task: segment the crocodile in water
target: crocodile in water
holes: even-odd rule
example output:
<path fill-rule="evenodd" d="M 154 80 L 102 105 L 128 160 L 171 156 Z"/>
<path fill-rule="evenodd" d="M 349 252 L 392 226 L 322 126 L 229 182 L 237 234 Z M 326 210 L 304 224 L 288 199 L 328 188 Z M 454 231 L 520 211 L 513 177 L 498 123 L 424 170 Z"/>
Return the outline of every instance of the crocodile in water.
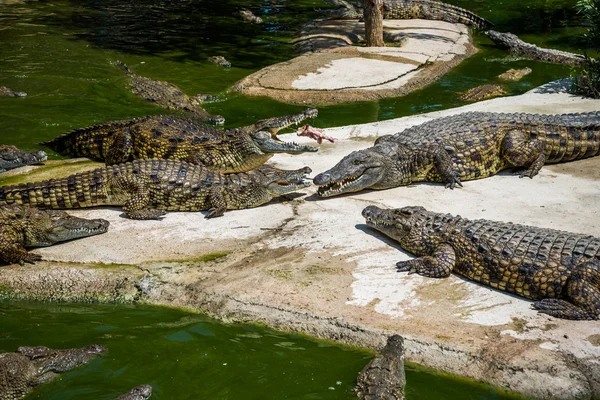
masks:
<path fill-rule="evenodd" d="M 286 153 L 293 154 L 318 151 L 316 147 L 283 142 L 276 137 L 279 130 L 313 117 L 318 113 L 316 109 L 308 109 L 298 114 L 266 119 L 249 126 L 224 131 L 197 123 L 191 120 L 175 116 L 151 116 L 122 121 L 108 122 L 76 130 L 44 143 L 61 154 L 76 157 L 88 157 L 92 159 L 105 162 L 109 165 L 140 159 L 163 158 L 176 159 L 202 165 L 223 173 L 245 172 L 262 165 L 276 153 Z"/>
<path fill-rule="evenodd" d="M 207 218 L 221 216 L 228 209 L 242 209 L 255 207 L 266 203 L 275 197 L 310 186 L 304 179 L 312 171 L 307 166 L 298 170 L 281 170 L 265 165 L 247 173 L 231 174 L 226 175 L 212 171 L 202 166 L 176 160 L 155 159 L 151 160 L 138 160 L 75 174 L 64 178 L 32 183 L 0 187 L 0 204 L 27 204 L 44 208 L 63 209 L 113 205 L 123 207 L 126 216 L 132 219 L 157 219 L 168 211 L 198 211 L 209 210 Z"/>
<path fill-rule="evenodd" d="M 394 335 L 389 337 L 386 345 L 380 353 L 363 368 L 357 379 L 357 384 L 355 389 L 358 399 L 363 400 L 404 400 L 405 373 L 404 366 L 404 345 L 402 337 L 398 335 Z"/>
<path fill-rule="evenodd" d="M 452 23 L 460 23 L 482 29 L 493 25 L 491 22 L 479 16 L 468 10 L 459 7 L 433 0 L 383 0 L 383 17 L 386 19 L 417 19 L 440 20 Z M 319 10 L 330 18 L 359 19 L 363 17 L 364 10 L 361 3 L 353 3 L 342 0 L 325 0 L 329 3 L 337 7 L 337 9 L 331 10 Z"/>
<path fill-rule="evenodd" d="M 583 320 L 600 320 L 600 238 L 561 231 L 487 220 L 469 220 L 461 217 L 427 211 L 422 207 L 406 207 L 398 209 L 382 209 L 375 206 L 367 206 L 362 213 L 368 225 L 398 241 L 402 248 L 419 257 L 408 261 L 402 261 L 397 264 L 399 271 L 419 274 L 427 277 L 444 278 L 452 272 L 486 285 L 534 300 L 533 307 L 543 313 L 559 318 Z"/>
<path fill-rule="evenodd" d="M 0 172 L 28 165 L 42 163 L 47 160 L 47 154 L 43 151 L 34 151 L 30 152 L 21 150 L 14 146 L 10 145 L 0 145 Z"/>
<path fill-rule="evenodd" d="M 217 125 L 222 125 L 225 120 L 222 116 L 209 114 L 205 109 L 201 107 L 202 100 L 206 95 L 200 95 L 193 97 L 188 96 L 178 87 L 168 82 L 155 80 L 135 74 L 127 65 L 120 61 L 116 61 L 116 64 L 124 70 L 128 76 L 130 81 L 129 86 L 132 92 L 148 101 L 168 109 L 182 110 L 191 114 L 197 119 Z"/>
<path fill-rule="evenodd" d="M 57 243 L 104 233 L 108 230 L 109 222 L 102 219 L 85 219 L 72 216 L 63 211 L 55 210 L 40 210 L 30 206 L 16 205 L 0 205 L 0 261 L 7 263 L 31 263 L 41 260 L 41 255 L 26 252 L 25 247 L 41 247 L 50 246 Z"/>
<path fill-rule="evenodd" d="M 13 91 L 13 90 L 9 88 L 4 86 L 0 86 L 0 97 L 26 97 L 28 93 L 17 91 Z"/>
<path fill-rule="evenodd" d="M 476 102 L 495 97 L 504 96 L 508 94 L 504 87 L 500 85 L 496 84 L 485 84 L 470 89 L 461 95 L 460 98 L 462 101 L 469 102 Z"/>
<path fill-rule="evenodd" d="M 579 65 L 585 62 L 585 57 L 581 55 L 553 49 L 542 48 L 532 44 L 523 41 L 515 35 L 511 33 L 505 33 L 489 30 L 484 33 L 497 45 L 508 50 L 513 54 L 531 59 L 552 63 L 572 65 Z"/>
<path fill-rule="evenodd" d="M 148 385 L 141 385 L 134 388 L 127 393 L 120 396 L 113 400 L 145 400 L 149 399 L 152 395 L 152 386 Z"/>
<path fill-rule="evenodd" d="M 325 197 L 367 189 L 385 189 L 406 185 L 419 181 L 444 182 L 448 188 L 453 188 L 463 180 L 479 179 L 493 175 L 505 168 L 516 167 L 525 169 L 521 176 L 531 178 L 537 174 L 545 163 L 556 163 L 570 161 L 598 155 L 600 151 L 600 112 L 555 115 L 506 113 L 469 112 L 452 116 L 440 118 L 406 129 L 399 133 L 378 138 L 373 147 L 353 152 L 347 156 L 331 169 L 316 176 L 313 182 L 319 186 L 317 195 Z"/>
<path fill-rule="evenodd" d="M 43 346 L 31 347 L 20 347 L 15 353 L 0 353 L 0 400 L 18 400 L 23 398 L 37 386 L 51 381 L 57 377 L 59 373 L 66 372 L 89 362 L 106 351 L 104 347 L 97 344 L 78 349 L 54 350 Z"/>

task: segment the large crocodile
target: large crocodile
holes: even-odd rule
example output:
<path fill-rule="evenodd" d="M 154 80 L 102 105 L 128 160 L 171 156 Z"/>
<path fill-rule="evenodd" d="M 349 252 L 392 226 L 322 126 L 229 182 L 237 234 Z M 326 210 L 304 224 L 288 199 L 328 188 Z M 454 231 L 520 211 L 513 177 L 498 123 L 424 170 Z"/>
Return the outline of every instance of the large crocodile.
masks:
<path fill-rule="evenodd" d="M 398 241 L 403 249 L 415 254 L 418 258 L 397 263 L 398 270 L 428 277 L 445 278 L 453 272 L 480 283 L 534 300 L 533 307 L 543 313 L 559 318 L 583 320 L 600 320 L 600 238 L 561 231 L 487 220 L 469 220 L 461 217 L 427 211 L 422 207 L 406 207 L 398 209 L 382 209 L 375 206 L 367 206 L 362 213 L 368 225 Z"/>
<path fill-rule="evenodd" d="M 452 5 L 433 0 L 383 0 L 384 11 L 382 16 L 386 19 L 417 19 L 440 20 L 452 23 L 460 23 L 481 29 L 494 25 L 491 22 L 479 16 L 468 10 Z M 354 3 L 348 2 L 344 0 L 325 0 L 338 8 L 325 10 L 319 10 L 330 18 L 353 19 L 359 19 L 363 17 L 364 9 L 360 2 Z"/>
<path fill-rule="evenodd" d="M 199 164 L 223 173 L 245 172 L 262 165 L 276 153 L 288 153 L 293 154 L 318 151 L 316 147 L 283 142 L 277 138 L 277 131 L 317 115 L 317 109 L 307 109 L 298 114 L 266 119 L 245 127 L 223 131 L 197 123 L 191 120 L 175 116 L 151 116 L 122 121 L 104 123 L 76 130 L 44 143 L 61 154 L 76 157 L 88 157 L 95 160 L 104 161 L 109 165 L 130 161 L 136 159 L 165 158 L 182 160 L 195 164 Z"/>
<path fill-rule="evenodd" d="M 42 163 L 47 160 L 47 154 L 43 151 L 34 151 L 30 152 L 21 150 L 14 146 L 10 145 L 0 145 L 0 172 L 28 165 Z"/>
<path fill-rule="evenodd" d="M 110 166 L 76 174 L 64 178 L 32 183 L 0 187 L 0 204 L 27 204 L 44 208 L 65 209 L 111 205 L 123 207 L 125 215 L 132 219 L 155 219 L 164 215 L 166 210 L 177 211 L 196 211 L 209 210 L 207 218 L 221 216 L 228 209 L 242 209 L 255 207 L 267 202 L 276 197 L 311 185 L 303 179 L 312 171 L 307 167 L 296 170 L 281 170 L 265 165 L 246 173 L 224 175 L 210 170 L 202 166 L 176 160 L 153 159 L 141 160 Z"/>
<path fill-rule="evenodd" d="M 317 195 L 325 197 L 367 189 L 384 189 L 406 185 L 419 181 L 443 182 L 451 189 L 457 185 L 462 186 L 461 181 L 484 178 L 495 174 L 504 168 L 517 167 L 525 168 L 520 177 L 534 177 L 545 163 L 554 163 L 570 161 L 598 155 L 600 151 L 600 112 L 555 115 L 504 113 L 469 112 L 433 120 L 407 129 L 399 133 L 378 138 L 373 147 L 351 153 L 330 170 L 315 176 L 314 183 L 319 186 Z"/>
<path fill-rule="evenodd" d="M 25 247 L 43 247 L 52 245 L 56 243 L 95 235 L 104 233 L 108 230 L 109 222 L 102 219 L 85 219 L 72 216 L 63 211 L 53 210 L 43 210 L 21 205 L 1 205 L 0 210 L 0 261 L 7 263 L 32 263 L 41 260 L 41 255 L 26 252 Z"/>
<path fill-rule="evenodd" d="M 363 400 L 404 400 L 405 373 L 404 366 L 404 345 L 403 338 L 398 335 L 394 335 L 388 338 L 386 345 L 380 353 L 363 368 L 357 379 L 357 384 L 355 389 L 358 399 Z"/>
<path fill-rule="evenodd" d="M 168 109 L 182 110 L 191 114 L 197 119 L 217 125 L 222 125 L 225 120 L 222 116 L 209 114 L 201 105 L 204 95 L 200 95 L 191 97 L 186 94 L 179 88 L 173 84 L 163 81 L 159 81 L 137 75 L 124 63 L 117 60 L 116 64 L 123 69 L 130 79 L 129 86 L 132 92 L 148 101 Z"/>
<path fill-rule="evenodd" d="M 97 344 L 78 349 L 54 350 L 43 346 L 31 347 L 20 347 L 15 353 L 0 353 L 0 400 L 18 400 L 24 397 L 37 386 L 51 381 L 57 377 L 59 373 L 66 372 L 89 362 L 107 350 L 102 346 Z"/>
<path fill-rule="evenodd" d="M 509 50 L 512 54 L 525 57 L 531 59 L 552 63 L 572 65 L 579 65 L 585 62 L 585 58 L 583 55 L 552 49 L 543 48 L 523 41 L 515 35 L 511 33 L 504 33 L 491 30 L 484 32 L 495 44 L 502 48 Z"/>
<path fill-rule="evenodd" d="M 148 385 L 141 385 L 132 389 L 128 392 L 114 399 L 115 400 L 145 400 L 149 399 L 152 395 L 152 386 Z"/>

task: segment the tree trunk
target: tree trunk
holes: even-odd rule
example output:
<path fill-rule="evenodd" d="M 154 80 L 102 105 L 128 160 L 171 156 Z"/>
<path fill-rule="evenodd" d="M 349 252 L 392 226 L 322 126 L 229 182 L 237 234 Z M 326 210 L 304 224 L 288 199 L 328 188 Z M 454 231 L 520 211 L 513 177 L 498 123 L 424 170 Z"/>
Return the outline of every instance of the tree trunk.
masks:
<path fill-rule="evenodd" d="M 383 0 L 364 0 L 364 16 L 366 36 L 366 45 L 370 47 L 380 47 L 384 46 L 383 35 Z"/>

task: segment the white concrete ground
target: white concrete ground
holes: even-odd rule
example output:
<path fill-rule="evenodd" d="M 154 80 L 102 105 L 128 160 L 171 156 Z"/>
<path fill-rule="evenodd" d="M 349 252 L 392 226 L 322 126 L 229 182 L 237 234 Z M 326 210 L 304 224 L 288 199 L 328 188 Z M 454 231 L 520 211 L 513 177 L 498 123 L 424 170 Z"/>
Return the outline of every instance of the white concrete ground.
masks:
<path fill-rule="evenodd" d="M 221 307 L 226 318 L 248 320 L 362 345 L 375 345 L 355 335 L 363 331 L 399 332 L 407 338 L 407 358 L 412 361 L 479 379 L 543 398 L 578 399 L 600 398 L 600 321 L 565 321 L 538 314 L 530 307 L 532 302 L 455 277 L 437 280 L 395 272 L 395 262 L 411 258 L 390 241 L 366 227 L 360 211 L 369 204 L 390 207 L 421 205 L 431 210 L 459 214 L 465 217 L 507 221 L 600 236 L 600 157 L 546 167 L 532 180 L 504 174 L 481 180 L 464 182 L 464 187 L 449 191 L 439 184 L 419 184 L 382 191 L 368 191 L 326 199 L 313 197 L 314 187 L 304 191 L 305 197 L 289 197 L 255 209 L 229 212 L 219 219 L 205 220 L 202 213 L 170 213 L 161 221 L 134 221 L 122 218 L 119 209 L 94 209 L 73 212 L 79 216 L 107 219 L 112 223 L 109 233 L 38 250 L 47 260 L 133 264 L 149 261 L 193 258 L 211 252 L 229 250 L 233 253 L 216 263 L 164 267 L 145 264 L 139 268 L 165 284 L 182 284 L 193 287 L 195 300 L 182 292 L 169 300 L 156 296 L 155 303 L 203 307 Z M 321 145 L 320 152 L 294 156 L 276 155 L 271 162 L 285 169 L 310 165 L 315 175 L 331 167 L 351 151 L 371 146 L 377 136 L 394 133 L 427 120 L 470 110 L 506 112 L 561 113 L 600 110 L 600 100 L 585 99 L 564 93 L 565 81 L 547 85 L 520 96 L 500 98 L 449 110 L 362 125 L 326 129 L 338 141 Z M 199 292 L 209 297 L 222 295 L 237 303 L 234 315 L 227 314 L 226 305 L 197 306 Z M 313 317 L 320 324 L 296 326 L 272 310 Z M 341 336 L 321 326 L 323 322 L 356 326 Z M 7 284 L 7 274 L 23 270 L 1 268 L 0 287 Z M 52 275 L 53 265 L 38 267 Z M 310 142 L 301 136 L 296 141 Z"/>

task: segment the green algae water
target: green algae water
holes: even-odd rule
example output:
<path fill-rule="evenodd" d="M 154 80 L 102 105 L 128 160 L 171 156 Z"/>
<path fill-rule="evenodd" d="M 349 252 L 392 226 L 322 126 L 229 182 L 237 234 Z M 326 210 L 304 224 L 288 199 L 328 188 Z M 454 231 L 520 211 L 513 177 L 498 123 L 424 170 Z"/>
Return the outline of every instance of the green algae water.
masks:
<path fill-rule="evenodd" d="M 374 355 L 359 350 L 249 325 L 225 325 L 203 316 L 172 309 L 142 306 L 66 304 L 47 304 L 0 301 L 0 352 L 10 352 L 23 345 L 43 345 L 55 348 L 81 347 L 97 342 L 108 349 L 107 353 L 82 367 L 62 375 L 59 379 L 37 388 L 26 400 L 110 400 L 140 384 L 151 384 L 155 390 L 152 399 L 184 400 L 213 399 L 243 400 L 250 399 L 353 399 L 352 390 L 357 374 Z M 420 369 L 407 368 L 407 400 L 501 400 L 518 398 L 495 392 L 487 386 L 470 383 Z"/>
<path fill-rule="evenodd" d="M 38 143 L 73 129 L 101 122 L 167 112 L 138 98 L 127 90 L 124 73 L 113 63 L 119 59 L 127 63 L 137 74 L 175 83 L 190 95 L 202 93 L 220 96 L 224 100 L 205 105 L 209 112 L 226 116 L 226 128 L 252 123 L 258 119 L 300 111 L 303 107 L 283 104 L 273 100 L 226 93 L 238 79 L 271 64 L 295 57 L 292 41 L 294 33 L 301 25 L 318 16 L 314 9 L 328 6 L 323 0 L 266 0 L 258 2 L 247 0 L 161 0 L 153 1 L 89 0 L 67 1 L 0 0 L 0 85 L 29 93 L 27 98 L 0 98 L 0 141 L 30 149 L 39 148 Z M 572 72 L 570 67 L 513 59 L 497 48 L 482 34 L 476 34 L 475 41 L 481 51 L 428 87 L 403 97 L 363 103 L 352 103 L 320 108 L 320 115 L 313 125 L 324 127 L 368 122 L 463 105 L 457 93 L 486 82 L 495 82 L 495 76 L 511 68 L 531 67 L 534 71 L 521 81 L 507 84 L 510 94 L 522 93 L 546 82 L 568 76 Z M 584 31 L 574 10 L 575 0 L 500 0 L 456 0 L 449 2 L 469 9 L 496 23 L 495 29 L 517 33 L 525 40 L 543 46 L 579 52 L 586 50 L 580 36 Z M 242 7 L 249 7 L 266 21 L 260 25 L 244 23 L 235 14 Z M 230 70 L 207 62 L 212 55 L 223 55 L 234 64 Z"/>

